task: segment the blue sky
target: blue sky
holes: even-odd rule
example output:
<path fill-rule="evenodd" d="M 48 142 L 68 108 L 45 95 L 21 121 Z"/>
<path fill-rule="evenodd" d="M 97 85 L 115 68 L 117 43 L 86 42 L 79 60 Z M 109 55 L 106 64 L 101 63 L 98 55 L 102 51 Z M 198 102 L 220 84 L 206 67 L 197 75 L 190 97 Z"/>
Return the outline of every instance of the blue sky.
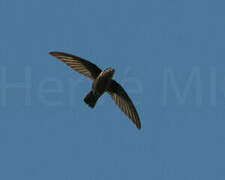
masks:
<path fill-rule="evenodd" d="M 9 180 L 17 179 L 30 180 L 50 179 L 61 180 L 86 179 L 111 180 L 117 179 L 168 180 L 225 180 L 225 175 L 225 110 L 225 88 L 224 84 L 225 70 L 225 45 L 224 1 L 215 0 L 176 0 L 172 1 L 160 0 L 139 1 L 129 0 L 120 1 L 116 0 L 100 1 L 83 0 L 53 1 L 12 1 L 0 0 L 0 18 L 1 22 L 0 35 L 0 108 L 1 112 L 0 125 L 0 179 Z M 103 95 L 94 109 L 89 108 L 82 100 L 91 88 L 91 81 L 70 69 L 58 60 L 49 55 L 48 51 L 61 51 L 71 53 L 85 58 L 95 63 L 101 68 L 114 67 L 116 71 L 114 77 L 125 88 L 137 107 L 143 127 L 141 131 L 137 130 L 135 126 L 116 106 L 107 94 Z"/>

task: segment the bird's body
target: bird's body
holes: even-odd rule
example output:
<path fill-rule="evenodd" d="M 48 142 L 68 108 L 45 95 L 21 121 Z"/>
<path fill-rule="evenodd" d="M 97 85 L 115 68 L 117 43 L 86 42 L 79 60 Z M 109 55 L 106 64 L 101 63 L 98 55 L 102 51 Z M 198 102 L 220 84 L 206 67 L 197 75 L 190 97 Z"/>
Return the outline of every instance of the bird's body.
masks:
<path fill-rule="evenodd" d="M 115 71 L 113 68 L 108 68 L 106 69 L 100 73 L 96 80 L 93 81 L 92 86 L 92 90 L 95 91 L 100 94 L 104 93 L 109 87 L 113 76 Z"/>
<path fill-rule="evenodd" d="M 138 114 L 135 107 L 127 94 L 120 84 L 118 83 L 114 80 L 112 78 L 114 74 L 115 70 L 111 67 L 104 70 L 99 69 L 96 65 L 80 57 L 65 53 L 59 52 L 50 52 L 51 55 L 56 57 L 65 63 L 76 71 L 88 77 L 93 80 L 91 91 L 85 96 L 84 101 L 86 103 L 91 107 L 94 108 L 95 105 L 98 100 L 102 94 L 106 92 L 109 93 L 112 98 L 115 102 L 120 108 L 136 125 L 139 130 L 141 126 Z"/>
<path fill-rule="evenodd" d="M 84 99 L 85 103 L 86 103 L 91 107 L 93 108 L 95 105 L 99 97 L 105 92 L 108 90 L 112 81 L 112 79 L 114 72 L 115 72 L 113 68 L 107 68 L 99 74 L 97 78 L 94 81 L 93 79 L 92 87 L 91 91 L 88 93 Z"/>

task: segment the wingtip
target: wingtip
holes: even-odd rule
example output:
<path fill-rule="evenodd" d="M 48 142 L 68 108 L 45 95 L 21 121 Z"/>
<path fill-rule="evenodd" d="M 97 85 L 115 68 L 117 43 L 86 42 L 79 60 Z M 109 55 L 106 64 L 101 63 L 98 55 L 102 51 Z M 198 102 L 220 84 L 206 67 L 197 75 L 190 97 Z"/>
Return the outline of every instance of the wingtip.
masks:
<path fill-rule="evenodd" d="M 54 51 L 50 51 L 49 54 L 56 57 L 61 55 L 62 56 L 74 56 L 72 54 L 64 53 L 65 52 Z"/>
<path fill-rule="evenodd" d="M 138 131 L 139 130 L 141 130 L 141 125 L 138 126 L 137 124 Z"/>
<path fill-rule="evenodd" d="M 49 54 L 53 56 L 55 56 L 56 53 L 58 53 L 54 51 L 50 51 Z"/>
<path fill-rule="evenodd" d="M 141 129 L 141 123 L 138 115 L 137 114 L 137 118 L 135 122 L 136 126 L 140 131 Z"/>

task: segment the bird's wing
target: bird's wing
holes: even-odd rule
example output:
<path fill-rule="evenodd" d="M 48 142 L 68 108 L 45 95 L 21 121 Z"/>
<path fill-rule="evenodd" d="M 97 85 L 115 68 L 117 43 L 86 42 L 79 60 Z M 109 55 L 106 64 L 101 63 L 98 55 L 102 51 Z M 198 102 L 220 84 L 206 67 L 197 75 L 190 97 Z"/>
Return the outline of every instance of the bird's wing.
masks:
<path fill-rule="evenodd" d="M 92 79 L 92 80 L 96 79 L 101 72 L 101 69 L 99 68 L 94 64 L 80 57 L 65 53 L 61 52 L 50 52 L 51 55 L 54 56 L 59 59 L 73 69 L 78 72 Z"/>
<path fill-rule="evenodd" d="M 112 81 L 110 87 L 108 90 L 108 92 L 111 96 L 112 98 L 122 111 L 135 123 L 138 129 L 141 129 L 141 125 L 139 117 L 135 107 L 132 102 L 131 100 L 123 88 L 120 84 L 113 80 Z"/>

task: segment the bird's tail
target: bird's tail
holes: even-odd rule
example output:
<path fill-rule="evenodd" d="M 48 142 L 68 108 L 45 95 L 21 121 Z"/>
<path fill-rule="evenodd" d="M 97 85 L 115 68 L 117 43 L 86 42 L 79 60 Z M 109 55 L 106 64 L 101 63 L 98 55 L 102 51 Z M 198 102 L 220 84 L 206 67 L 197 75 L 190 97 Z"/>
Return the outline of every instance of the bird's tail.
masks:
<path fill-rule="evenodd" d="M 92 109 L 94 107 L 97 101 L 100 96 L 95 93 L 91 90 L 85 97 L 84 100 L 84 102 L 90 106 Z"/>

